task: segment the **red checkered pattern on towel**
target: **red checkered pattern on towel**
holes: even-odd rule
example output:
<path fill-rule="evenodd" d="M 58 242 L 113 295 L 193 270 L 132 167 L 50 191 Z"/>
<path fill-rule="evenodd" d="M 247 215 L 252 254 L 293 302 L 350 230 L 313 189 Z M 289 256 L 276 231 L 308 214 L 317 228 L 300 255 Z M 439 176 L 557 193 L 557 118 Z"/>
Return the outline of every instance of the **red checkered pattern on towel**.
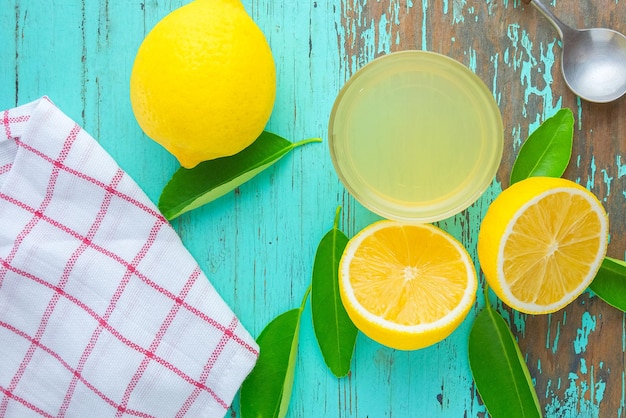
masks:
<path fill-rule="evenodd" d="M 258 346 L 214 289 L 168 223 L 130 177 L 124 173 L 96 141 L 44 97 L 35 102 L 0 113 L 0 417 L 44 416 L 48 417 L 127 416 L 147 417 L 224 416 L 238 388 L 258 358 Z"/>

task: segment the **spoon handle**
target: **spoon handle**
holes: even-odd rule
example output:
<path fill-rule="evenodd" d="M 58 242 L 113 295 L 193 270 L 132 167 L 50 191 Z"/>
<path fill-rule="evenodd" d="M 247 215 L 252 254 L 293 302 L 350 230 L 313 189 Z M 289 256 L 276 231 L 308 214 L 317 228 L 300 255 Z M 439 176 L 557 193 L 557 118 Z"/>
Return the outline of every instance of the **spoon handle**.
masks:
<path fill-rule="evenodd" d="M 540 11 L 543 16 L 548 19 L 557 31 L 559 36 L 562 40 L 565 34 L 569 32 L 574 32 L 575 30 L 569 26 L 565 24 L 560 20 L 545 6 L 538 0 L 521 0 L 526 4 L 531 4 Z"/>

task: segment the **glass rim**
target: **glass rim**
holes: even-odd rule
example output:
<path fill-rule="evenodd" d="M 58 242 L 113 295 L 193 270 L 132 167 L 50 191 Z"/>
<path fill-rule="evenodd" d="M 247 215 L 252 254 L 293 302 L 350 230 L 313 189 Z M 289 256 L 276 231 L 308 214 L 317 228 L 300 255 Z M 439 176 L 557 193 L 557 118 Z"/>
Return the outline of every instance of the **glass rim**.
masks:
<path fill-rule="evenodd" d="M 480 77 L 460 62 L 448 56 L 436 52 L 419 50 L 403 50 L 382 55 L 370 61 L 353 73 L 340 90 L 334 102 L 329 119 L 328 130 L 328 138 L 331 160 L 335 170 L 341 182 L 348 192 L 362 205 L 367 209 L 385 218 L 408 223 L 428 223 L 447 219 L 463 211 L 473 204 L 487 189 L 493 181 L 501 162 L 503 150 L 504 132 L 500 110 L 492 94 Z M 396 59 L 400 56 L 421 58 L 426 57 L 431 60 L 438 61 L 441 65 L 453 67 L 471 80 L 473 87 L 483 95 L 488 106 L 484 111 L 488 112 L 495 121 L 490 128 L 496 132 L 498 137 L 493 140 L 495 148 L 491 148 L 489 152 L 483 152 L 482 155 L 489 155 L 489 167 L 481 171 L 483 175 L 478 177 L 479 182 L 473 190 L 457 203 L 451 205 L 446 203 L 455 199 L 448 197 L 428 213 L 421 210 L 420 205 L 414 205 L 402 211 L 394 210 L 393 205 L 383 205 L 356 189 L 346 176 L 345 171 L 350 167 L 344 167 L 337 157 L 337 143 L 341 143 L 340 138 L 335 138 L 334 126 L 337 113 L 347 92 L 361 77 L 382 62 L 392 59 Z"/>

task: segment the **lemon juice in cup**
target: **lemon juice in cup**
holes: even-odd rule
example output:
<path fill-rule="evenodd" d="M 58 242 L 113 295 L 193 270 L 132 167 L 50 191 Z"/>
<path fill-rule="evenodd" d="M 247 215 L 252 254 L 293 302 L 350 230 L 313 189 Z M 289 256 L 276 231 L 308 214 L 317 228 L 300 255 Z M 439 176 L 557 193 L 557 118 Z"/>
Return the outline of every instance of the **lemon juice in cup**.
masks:
<path fill-rule="evenodd" d="M 491 93 L 479 77 L 459 62 L 440 54 L 423 51 L 403 51 L 389 54 L 373 60 L 355 73 L 340 91 L 332 110 L 329 125 L 329 138 L 331 158 L 341 180 L 351 194 L 367 208 L 385 218 L 408 222 L 434 222 L 454 215 L 471 205 L 486 189 L 493 179 L 501 160 L 503 144 L 503 128 L 499 109 Z"/>

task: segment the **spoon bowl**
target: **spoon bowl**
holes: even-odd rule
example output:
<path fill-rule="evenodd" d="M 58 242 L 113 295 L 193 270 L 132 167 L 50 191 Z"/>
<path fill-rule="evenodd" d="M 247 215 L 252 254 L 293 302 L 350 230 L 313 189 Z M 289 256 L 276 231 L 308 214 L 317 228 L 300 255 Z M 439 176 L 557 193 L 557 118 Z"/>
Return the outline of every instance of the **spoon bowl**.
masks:
<path fill-rule="evenodd" d="M 626 93 L 626 36 L 616 31 L 610 29 L 598 28 L 578 30 L 566 25 L 557 18 L 538 0 L 523 0 L 527 4 L 532 3 L 552 24 L 557 31 L 562 41 L 562 53 L 561 68 L 566 84 L 577 95 L 588 102 L 607 103 L 616 100 Z"/>

